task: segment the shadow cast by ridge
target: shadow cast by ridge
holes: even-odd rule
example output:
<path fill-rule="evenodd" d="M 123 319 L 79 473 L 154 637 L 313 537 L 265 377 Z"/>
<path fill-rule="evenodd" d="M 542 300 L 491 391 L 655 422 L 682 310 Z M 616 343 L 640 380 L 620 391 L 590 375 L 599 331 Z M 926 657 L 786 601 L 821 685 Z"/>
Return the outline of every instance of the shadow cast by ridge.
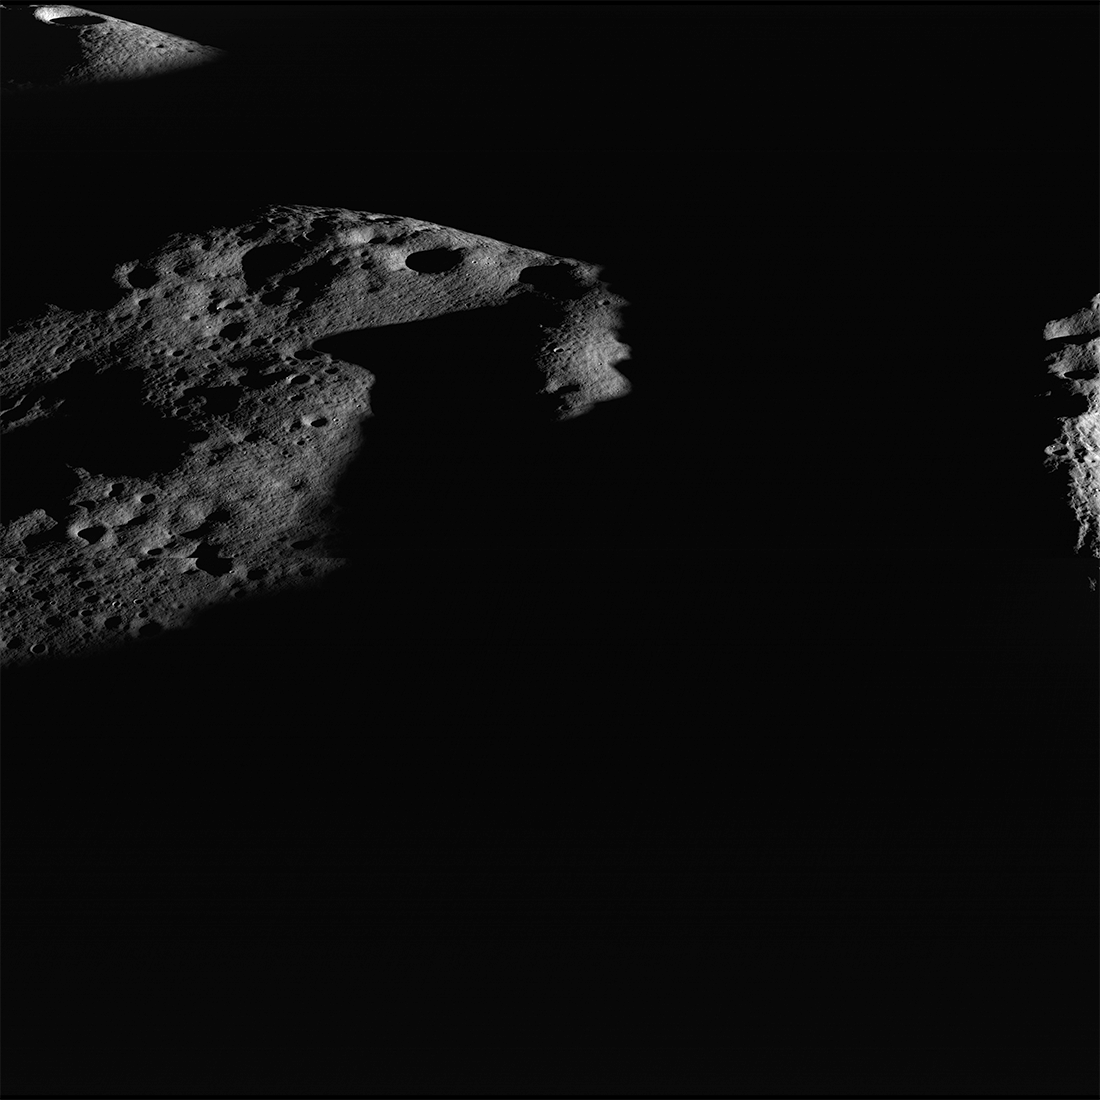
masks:
<path fill-rule="evenodd" d="M 336 487 L 335 502 L 342 515 L 341 553 L 357 558 L 383 548 L 441 546 L 535 546 L 567 540 L 598 541 L 607 535 L 606 517 L 623 518 L 614 501 L 630 493 L 630 487 L 608 464 L 628 416 L 607 415 L 601 402 L 573 420 L 555 422 L 564 396 L 581 388 L 574 383 L 548 393 L 536 362 L 545 324 L 560 316 L 558 305 L 524 294 L 499 307 L 470 310 L 406 324 L 384 326 L 328 337 L 313 348 L 361 365 L 377 378 L 371 391 L 372 416 L 361 424 L 360 450 Z"/>
<path fill-rule="evenodd" d="M 63 26 L 58 26 L 59 20 L 48 23 L 35 18 L 32 7 L 5 5 L 0 14 L 2 18 L 2 34 L 0 38 L 0 67 L 5 106 L 11 93 L 26 85 L 51 82 L 59 79 L 81 59 L 80 43 L 76 34 Z"/>

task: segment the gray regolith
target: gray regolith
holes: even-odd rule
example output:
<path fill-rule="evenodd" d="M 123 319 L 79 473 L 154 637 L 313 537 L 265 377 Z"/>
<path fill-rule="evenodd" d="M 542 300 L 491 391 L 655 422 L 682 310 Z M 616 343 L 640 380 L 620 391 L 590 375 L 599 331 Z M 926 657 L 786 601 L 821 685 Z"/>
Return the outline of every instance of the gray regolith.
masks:
<path fill-rule="evenodd" d="M 425 432 L 441 436 L 503 416 L 531 426 L 577 419 L 598 403 L 628 395 L 631 383 L 614 368 L 630 351 L 616 336 L 625 302 L 600 280 L 600 267 L 407 217 L 288 204 L 264 209 L 242 224 L 176 235 L 153 253 L 118 264 L 113 273 L 119 301 L 107 309 L 49 308 L 15 325 L 0 349 L 3 492 L 0 496 L 0 655 L 5 663 L 98 653 L 186 626 L 204 608 L 271 592 L 308 590 L 347 564 L 335 533 L 343 506 L 333 500 L 334 487 L 360 448 L 378 370 L 402 375 L 402 359 L 472 339 L 486 340 L 484 357 L 465 349 L 440 377 L 439 401 L 423 390 Z M 377 372 L 343 353 L 363 338 L 380 358 Z"/>
<path fill-rule="evenodd" d="M 6 97 L 146 80 L 197 69 L 224 61 L 228 55 L 225 51 L 132 22 L 69 5 L 0 5 L 5 43 L 1 89 Z"/>

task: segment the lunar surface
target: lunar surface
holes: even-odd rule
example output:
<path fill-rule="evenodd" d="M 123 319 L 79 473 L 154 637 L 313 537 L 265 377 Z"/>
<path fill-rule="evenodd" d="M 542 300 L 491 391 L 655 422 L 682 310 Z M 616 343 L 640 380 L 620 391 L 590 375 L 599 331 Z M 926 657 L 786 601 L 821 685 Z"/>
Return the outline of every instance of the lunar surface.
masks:
<path fill-rule="evenodd" d="M 243 223 L 176 235 L 153 253 L 118 264 L 112 274 L 116 305 L 92 309 L 48 308 L 15 323 L 2 344 L 2 485 L 0 513 L 3 660 L 17 663 L 98 653 L 184 628 L 202 608 L 264 594 L 307 591 L 373 544 L 472 543 L 557 520 L 537 486 L 554 482 L 541 444 L 595 407 L 630 393 L 630 382 L 614 368 L 630 351 L 616 336 L 624 302 L 600 280 L 600 267 L 405 217 L 305 206 L 264 207 Z M 371 442 L 386 437 L 387 466 L 371 466 Z M 408 514 L 397 499 L 410 484 L 420 486 Z M 528 499 L 550 515 L 520 516 Z M 387 531 L 372 529 L 377 516 L 386 516 Z"/>
<path fill-rule="evenodd" d="M 137 24 L 68 5 L 6 5 L 2 5 L 3 61 L 2 87 L 6 94 L 66 89 L 70 87 L 142 80 L 206 66 L 224 60 L 226 52 Z"/>
<path fill-rule="evenodd" d="M 1047 359 L 1048 371 L 1059 378 L 1071 395 L 1084 399 L 1086 405 L 1072 416 L 1062 418 L 1060 436 L 1047 450 L 1049 468 L 1066 468 L 1069 474 L 1068 502 L 1078 522 L 1078 539 L 1076 548 L 1100 558 L 1100 337 L 1100 294 L 1088 306 L 1069 317 L 1048 323 L 1044 332 L 1044 339 L 1062 341 L 1062 346 Z"/>

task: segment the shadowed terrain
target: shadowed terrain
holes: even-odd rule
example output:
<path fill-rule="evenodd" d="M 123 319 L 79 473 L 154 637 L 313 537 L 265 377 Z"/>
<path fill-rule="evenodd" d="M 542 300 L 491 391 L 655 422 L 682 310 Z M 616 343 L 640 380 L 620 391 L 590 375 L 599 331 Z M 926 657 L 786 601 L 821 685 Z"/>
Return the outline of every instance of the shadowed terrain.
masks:
<path fill-rule="evenodd" d="M 63 76 L 66 71 L 80 60 L 81 54 L 79 42 L 76 34 L 62 26 L 51 25 L 33 18 L 26 6 L 3 5 L 0 15 L 0 26 L 3 32 L 0 36 L 0 83 L 6 91 L 27 84 L 49 84 Z"/>

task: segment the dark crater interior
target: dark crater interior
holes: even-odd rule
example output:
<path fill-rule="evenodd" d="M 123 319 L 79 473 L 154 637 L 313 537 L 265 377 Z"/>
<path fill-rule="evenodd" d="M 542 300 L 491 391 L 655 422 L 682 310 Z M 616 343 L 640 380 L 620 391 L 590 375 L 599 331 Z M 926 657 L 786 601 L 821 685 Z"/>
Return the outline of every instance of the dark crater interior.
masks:
<path fill-rule="evenodd" d="M 70 467 L 79 466 L 95 473 L 150 475 L 175 465 L 185 453 L 188 441 L 186 424 L 165 418 L 145 404 L 142 373 L 114 366 L 104 368 L 89 360 L 77 360 L 63 375 L 26 395 L 16 411 L 38 407 L 49 414 L 7 427 L 3 435 L 3 462 L 0 466 L 0 523 L 6 523 L 40 507 L 50 514 L 64 508 L 68 496 L 77 483 L 77 476 Z"/>

